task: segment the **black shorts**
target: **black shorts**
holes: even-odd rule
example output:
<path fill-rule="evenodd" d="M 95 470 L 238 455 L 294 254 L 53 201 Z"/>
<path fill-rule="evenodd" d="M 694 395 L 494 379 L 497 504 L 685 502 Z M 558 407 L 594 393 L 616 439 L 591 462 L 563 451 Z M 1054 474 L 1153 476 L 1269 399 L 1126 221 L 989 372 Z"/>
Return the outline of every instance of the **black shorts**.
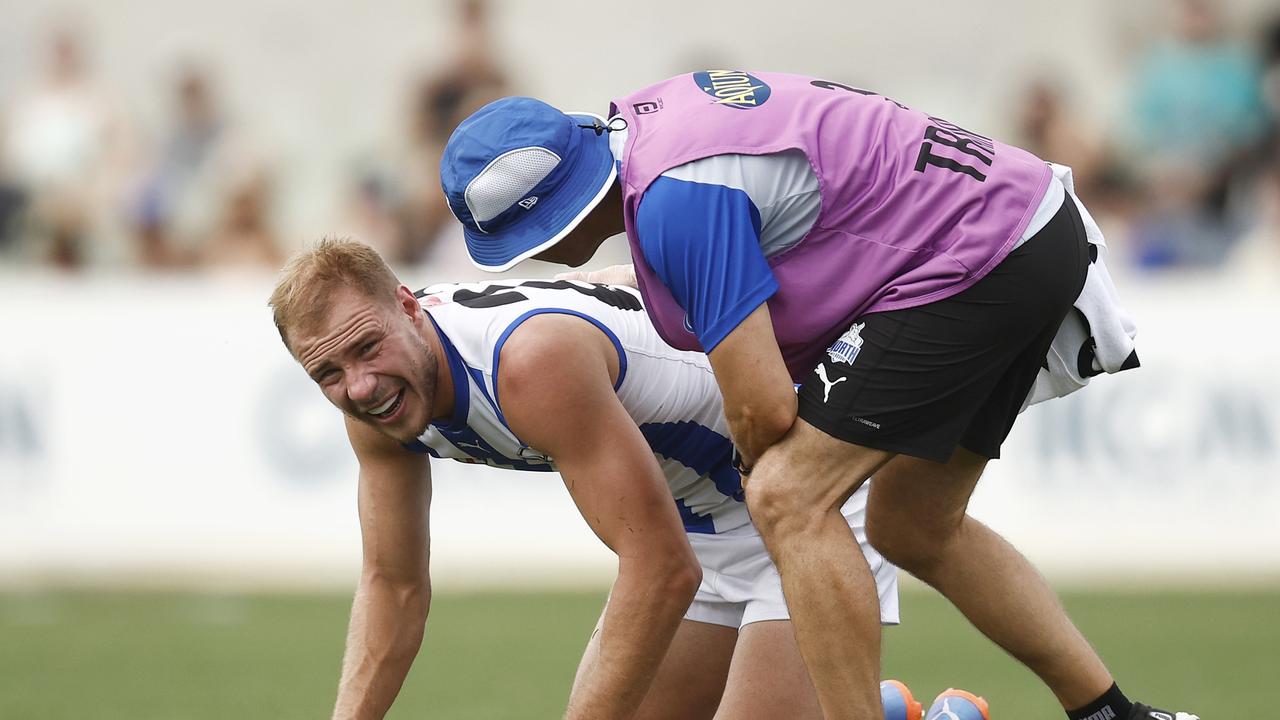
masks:
<path fill-rule="evenodd" d="M 947 462 L 958 445 L 987 458 L 996 458 L 1032 386 L 1061 323 L 1082 289 L 1089 259 L 1084 227 L 1070 195 L 1049 223 L 1009 255 L 976 284 L 949 298 L 913 308 L 864 315 L 833 345 L 799 390 L 799 416 L 825 433 L 851 443 L 941 462 Z"/>

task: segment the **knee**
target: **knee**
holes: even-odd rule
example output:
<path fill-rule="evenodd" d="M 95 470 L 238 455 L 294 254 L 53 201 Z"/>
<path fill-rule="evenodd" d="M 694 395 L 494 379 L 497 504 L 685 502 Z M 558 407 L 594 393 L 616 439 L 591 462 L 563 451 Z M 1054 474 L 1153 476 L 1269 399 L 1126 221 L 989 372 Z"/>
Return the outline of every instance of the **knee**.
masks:
<path fill-rule="evenodd" d="M 810 497 L 784 474 L 773 472 L 767 466 L 755 469 L 745 489 L 745 500 L 753 522 L 764 538 L 774 538 L 792 536 L 814 526 L 820 519 L 825 509 L 816 499 Z"/>
<path fill-rule="evenodd" d="M 948 542 L 950 533 L 940 532 L 938 528 L 924 527 L 905 518 L 888 518 L 872 513 L 869 508 L 866 523 L 866 536 L 869 543 L 883 556 L 893 564 L 923 579 L 939 561 Z"/>

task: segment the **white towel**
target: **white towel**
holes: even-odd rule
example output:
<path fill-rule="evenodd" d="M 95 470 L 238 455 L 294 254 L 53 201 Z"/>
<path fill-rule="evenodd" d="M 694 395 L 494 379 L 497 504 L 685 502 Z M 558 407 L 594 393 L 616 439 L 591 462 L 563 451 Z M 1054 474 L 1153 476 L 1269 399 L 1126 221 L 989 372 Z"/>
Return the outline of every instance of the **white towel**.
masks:
<path fill-rule="evenodd" d="M 1114 284 L 1105 264 L 1107 248 L 1102 232 L 1088 211 L 1075 195 L 1073 172 L 1065 166 L 1050 163 L 1054 176 L 1061 181 L 1078 209 L 1085 228 L 1091 259 L 1083 288 L 1054 339 L 1045 362 L 1023 407 L 1069 394 L 1085 386 L 1093 375 L 1117 372 L 1140 366 L 1134 345 L 1136 326 L 1132 318 L 1120 307 Z"/>

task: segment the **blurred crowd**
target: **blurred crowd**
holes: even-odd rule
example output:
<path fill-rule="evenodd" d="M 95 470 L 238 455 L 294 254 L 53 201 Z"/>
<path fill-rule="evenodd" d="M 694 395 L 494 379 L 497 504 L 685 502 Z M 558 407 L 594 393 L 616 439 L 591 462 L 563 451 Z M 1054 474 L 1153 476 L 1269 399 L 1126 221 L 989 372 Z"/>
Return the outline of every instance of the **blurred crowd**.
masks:
<path fill-rule="evenodd" d="M 86 39 L 66 26 L 52 31 L 23 91 L 0 99 L 0 262 L 76 270 L 103 266 L 104 247 L 115 248 L 112 257 L 139 268 L 178 269 L 243 266 L 275 269 L 297 242 L 279 235 L 280 173 L 220 106 L 217 73 L 197 63 L 174 70 L 166 130 L 147 137 L 111 101 L 95 72 Z M 1230 30 L 1212 0 L 1174 0 L 1167 28 L 1137 51 L 1116 120 L 1094 122 L 1073 112 L 1073 89 L 1059 77 L 1039 75 L 1018 94 L 1015 133 L 1006 140 L 1075 169 L 1078 193 L 1102 221 L 1122 263 L 1144 272 L 1191 269 L 1242 273 L 1280 285 L 1280 16 L 1258 18 L 1248 31 Z M 437 170 L 442 147 L 456 124 L 484 103 L 519 90 L 497 58 L 484 0 L 459 0 L 451 19 L 457 49 L 448 60 L 421 73 L 406 102 L 408 116 L 398 130 L 402 152 L 351 172 L 337 232 L 354 235 L 374 244 L 397 265 L 436 263 L 453 220 L 439 189 Z"/>
<path fill-rule="evenodd" d="M 1237 272 L 1280 284 L 1280 14 L 1259 20 L 1253 36 L 1228 32 L 1213 0 L 1175 0 L 1165 36 L 1140 50 L 1126 87 L 1121 118 L 1105 129 L 1087 129 L 1071 113 L 1070 93 L 1049 76 L 1030 83 L 1022 97 L 1015 142 L 1042 157 L 1074 167 L 1078 191 L 1120 247 L 1122 257 L 1135 269 L 1150 271 L 1191 268 Z"/>
<path fill-rule="evenodd" d="M 279 236 L 280 170 L 220 105 L 216 77 L 209 67 L 194 64 L 174 69 L 166 129 L 152 137 L 141 137 L 136 125 L 113 104 L 114 94 L 95 77 L 85 38 L 70 24 L 53 28 L 41 58 L 31 66 L 38 73 L 16 98 L 0 97 L 0 260 L 75 270 L 123 264 L 147 269 L 244 268 L 277 269 L 297 242 Z M 355 235 L 376 246 L 398 265 L 430 263 L 441 235 L 453 220 L 439 188 L 438 165 L 444 145 L 456 124 L 485 103 L 509 93 L 510 83 L 493 56 L 487 7 L 483 0 L 458 0 L 451 34 L 457 49 L 446 64 L 420 73 L 405 103 L 408 115 L 393 144 L 398 150 L 352 172 L 334 232 Z"/>

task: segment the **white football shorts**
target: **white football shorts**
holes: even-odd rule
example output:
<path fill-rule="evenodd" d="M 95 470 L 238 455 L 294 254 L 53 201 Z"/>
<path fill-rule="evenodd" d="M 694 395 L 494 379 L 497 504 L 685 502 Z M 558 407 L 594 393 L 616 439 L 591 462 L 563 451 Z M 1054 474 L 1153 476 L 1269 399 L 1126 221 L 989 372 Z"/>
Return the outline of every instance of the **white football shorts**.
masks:
<path fill-rule="evenodd" d="M 703 570 L 703 579 L 693 602 L 684 619 L 737 628 L 756 622 L 774 620 L 789 620 L 789 612 L 784 599 L 779 575 L 756 528 L 751 524 L 719 534 L 689 533 L 688 538 Z M 865 532 L 865 509 L 869 483 L 864 483 L 845 505 L 842 511 L 869 564 L 877 585 L 882 624 L 899 624 L 897 568 L 867 543 Z"/>

